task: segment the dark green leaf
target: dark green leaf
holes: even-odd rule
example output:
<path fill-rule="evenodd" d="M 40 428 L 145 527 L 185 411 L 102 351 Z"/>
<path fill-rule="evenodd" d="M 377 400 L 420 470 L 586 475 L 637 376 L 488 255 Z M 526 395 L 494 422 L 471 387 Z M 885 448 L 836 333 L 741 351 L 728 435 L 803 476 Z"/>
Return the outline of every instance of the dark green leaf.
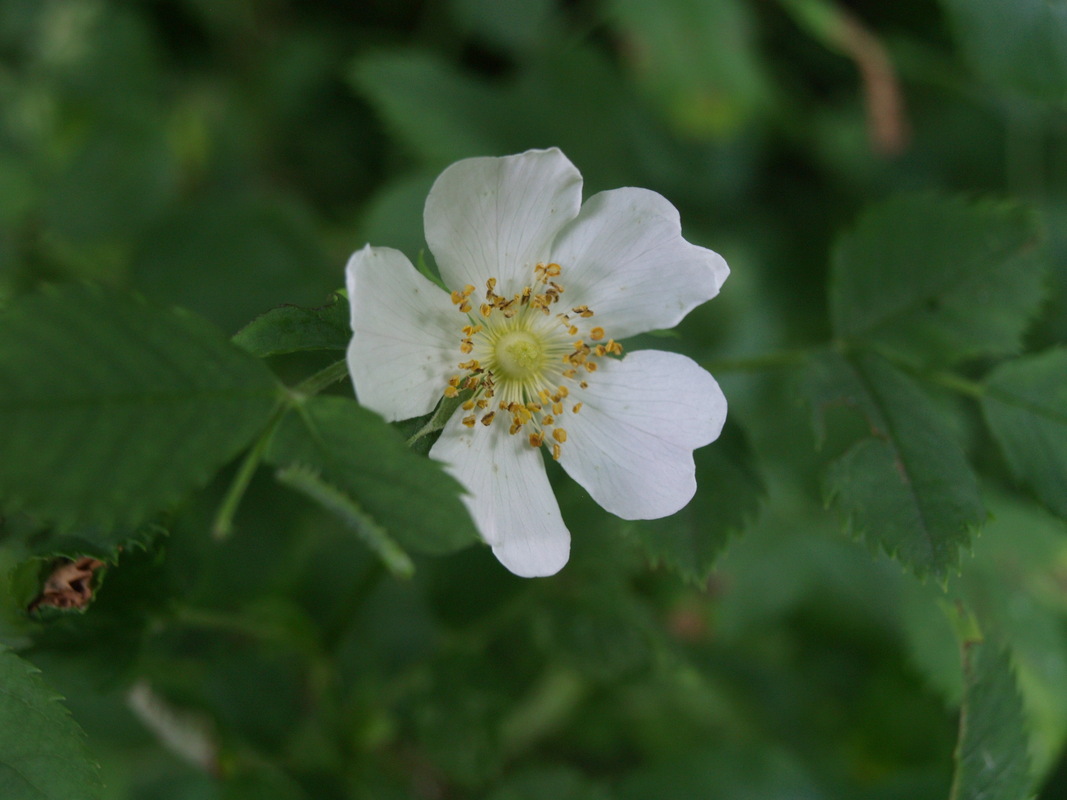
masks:
<path fill-rule="evenodd" d="M 441 553 L 455 550 L 477 540 L 477 535 L 459 496 L 460 486 L 433 462 L 408 451 L 400 434 L 373 413 L 344 397 L 320 396 L 307 400 L 285 418 L 270 445 L 266 459 L 283 469 L 295 465 L 310 469 L 335 488 L 348 495 L 373 520 L 403 546 L 419 552 Z"/>
<path fill-rule="evenodd" d="M 287 305 L 272 309 L 256 318 L 234 335 L 233 342 L 257 357 L 264 357 L 300 351 L 325 350 L 346 350 L 352 335 L 349 321 L 350 309 L 347 298 L 336 293 L 331 303 L 315 308 Z"/>
<path fill-rule="evenodd" d="M 969 642 L 963 646 L 964 691 L 956 755 L 956 768 L 950 800 L 1023 800 L 1030 796 L 1032 781 L 1029 774 L 1028 743 L 1023 706 L 1009 656 L 993 642 Z"/>
<path fill-rule="evenodd" d="M 231 345 L 215 328 L 189 312 L 154 306 L 134 296 L 86 286 L 72 286 L 23 298 L 0 317 L 0 479 L 0 501 L 5 509 L 21 508 L 64 526 L 98 526 L 103 532 L 115 526 L 133 526 L 200 485 L 250 441 L 265 423 L 278 396 L 275 381 L 263 364 Z"/>
<path fill-rule="evenodd" d="M 728 423 L 722 435 L 715 443 L 695 451 L 698 492 L 692 501 L 678 513 L 663 519 L 624 523 L 623 530 L 636 541 L 652 563 L 666 566 L 687 581 L 700 585 L 705 582 L 730 535 L 740 531 L 756 514 L 765 487 L 754 466 L 752 454 L 742 430 L 732 423 Z"/>
<path fill-rule="evenodd" d="M 877 355 L 862 355 L 847 359 L 832 354 L 810 361 L 808 389 L 817 413 L 817 427 L 823 411 L 835 403 L 857 408 L 866 419 L 871 432 L 830 465 L 825 482 L 828 497 L 845 515 L 849 526 L 905 563 L 920 577 L 929 572 L 942 579 L 957 562 L 959 547 L 968 545 L 971 531 L 986 518 L 972 469 L 946 422 L 925 394 L 908 378 Z"/>
<path fill-rule="evenodd" d="M 1015 476 L 1030 486 L 1045 505 L 1062 517 L 1067 517 L 1067 350 L 1055 349 L 1047 352 L 1010 361 L 996 368 L 986 381 L 987 392 L 981 400 L 985 417 Z"/>
<path fill-rule="evenodd" d="M 1037 248 L 1039 233 L 1036 217 L 1026 208 L 1013 204 L 976 203 L 927 195 L 897 197 L 870 211 L 851 232 L 842 237 L 834 253 L 830 299 L 835 334 L 848 341 L 869 343 L 890 348 L 918 362 L 951 362 L 980 355 L 1013 353 L 1019 349 L 1020 339 L 1043 295 L 1044 265 Z"/>
<path fill-rule="evenodd" d="M 942 0 L 963 51 L 977 72 L 997 86 L 1054 101 L 1067 100 L 1067 8 L 1062 3 L 1045 0 Z"/>
<path fill-rule="evenodd" d="M 90 758 L 85 746 L 84 734 L 60 702 L 61 698 L 46 685 L 35 668 L 9 651 L 0 648 L 0 796 L 7 800 L 90 800 L 100 797 L 102 788 L 97 766 Z"/>

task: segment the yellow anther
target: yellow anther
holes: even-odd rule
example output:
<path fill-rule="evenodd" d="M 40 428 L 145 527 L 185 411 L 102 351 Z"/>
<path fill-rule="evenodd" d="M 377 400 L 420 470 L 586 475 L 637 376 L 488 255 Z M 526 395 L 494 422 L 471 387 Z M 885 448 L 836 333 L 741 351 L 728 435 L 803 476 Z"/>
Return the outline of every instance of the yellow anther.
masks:
<path fill-rule="evenodd" d="M 494 277 L 490 277 L 486 282 L 486 286 L 487 292 L 492 293 L 497 285 L 497 279 Z"/>
<path fill-rule="evenodd" d="M 456 387 L 449 385 L 444 390 L 444 396 L 448 398 L 454 398 L 458 396 L 458 390 Z"/>
<path fill-rule="evenodd" d="M 493 308 L 490 304 L 486 303 L 482 303 L 480 307 L 480 312 L 482 316 L 488 318 L 492 312 Z"/>
<path fill-rule="evenodd" d="M 553 437 L 557 442 L 562 443 L 567 442 L 567 433 L 565 429 L 561 428 L 555 428 L 553 431 Z"/>
<path fill-rule="evenodd" d="M 542 404 L 535 402 L 526 402 L 526 408 L 532 412 L 540 412 L 542 409 Z"/>
<path fill-rule="evenodd" d="M 562 371 L 562 376 L 569 378 L 574 378 L 578 372 L 573 368 Z"/>
<path fill-rule="evenodd" d="M 485 398 L 481 398 L 476 401 L 475 405 L 480 409 L 483 410 L 488 407 L 488 400 Z"/>
<path fill-rule="evenodd" d="M 541 423 L 543 425 L 550 425 L 554 424 L 555 420 L 553 416 L 549 415 L 542 416 Z"/>
<path fill-rule="evenodd" d="M 563 406 L 561 402 L 555 402 L 552 406 L 552 410 L 555 415 L 561 415 L 563 412 Z"/>
<path fill-rule="evenodd" d="M 577 414 L 581 409 L 583 405 L 583 402 L 579 402 L 574 405 L 571 412 Z"/>
<path fill-rule="evenodd" d="M 464 296 L 458 291 L 453 291 L 450 296 L 451 297 L 451 301 L 454 305 L 458 305 L 464 301 Z"/>
<path fill-rule="evenodd" d="M 577 334 L 579 329 L 575 326 L 570 326 L 568 329 L 568 334 L 573 336 Z"/>
<path fill-rule="evenodd" d="M 591 329 L 590 336 L 593 340 L 598 341 L 604 338 L 605 334 L 604 329 L 598 326 Z"/>
<path fill-rule="evenodd" d="M 517 421 L 513 421 L 511 426 L 509 429 L 509 434 L 513 435 L 517 433 L 522 427 L 522 423 Z"/>
<path fill-rule="evenodd" d="M 466 354 L 470 354 L 473 349 L 473 343 L 469 340 L 463 340 L 460 347 L 462 353 Z"/>
<path fill-rule="evenodd" d="M 467 284 L 462 291 L 462 296 L 466 298 L 470 296 L 475 290 L 475 288 L 473 285 Z"/>
<path fill-rule="evenodd" d="M 597 345 L 592 352 L 599 357 L 603 357 L 607 352 L 605 345 Z"/>
<path fill-rule="evenodd" d="M 462 404 L 462 408 L 467 411 L 472 410 L 476 404 L 474 400 L 468 400 Z"/>
<path fill-rule="evenodd" d="M 485 426 L 489 426 L 492 422 L 495 416 L 495 412 L 489 412 L 482 417 L 480 421 Z"/>
<path fill-rule="evenodd" d="M 559 444 L 553 444 L 552 447 L 553 459 L 559 461 L 561 456 L 561 448 Z"/>
<path fill-rule="evenodd" d="M 463 313 L 469 313 L 472 308 L 471 304 L 467 301 L 464 300 L 459 307 L 459 311 Z"/>
<path fill-rule="evenodd" d="M 586 370 L 591 373 L 597 371 L 597 363 L 589 361 L 584 364 Z"/>
<path fill-rule="evenodd" d="M 569 389 L 563 385 L 559 385 L 557 393 L 559 398 L 566 398 L 569 394 Z"/>
<path fill-rule="evenodd" d="M 472 428 L 476 422 L 476 418 L 473 414 L 462 418 L 462 424 L 468 427 Z"/>
<path fill-rule="evenodd" d="M 458 366 L 459 368 L 469 370 L 477 370 L 480 368 L 480 364 L 478 360 L 473 359 L 468 361 L 459 363 Z"/>
<path fill-rule="evenodd" d="M 532 447 L 539 448 L 543 444 L 544 436 L 543 430 L 538 432 L 530 434 L 529 437 L 529 443 Z"/>
<path fill-rule="evenodd" d="M 587 389 L 588 387 L 588 383 L 584 380 L 579 382 L 579 386 L 583 389 Z"/>

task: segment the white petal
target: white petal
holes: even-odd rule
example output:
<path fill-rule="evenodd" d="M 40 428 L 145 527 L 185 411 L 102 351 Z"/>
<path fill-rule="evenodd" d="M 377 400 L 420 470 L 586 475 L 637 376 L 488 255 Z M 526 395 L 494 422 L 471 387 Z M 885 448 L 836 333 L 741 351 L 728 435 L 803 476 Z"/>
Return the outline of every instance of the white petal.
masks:
<path fill-rule="evenodd" d="M 579 214 L 582 180 L 579 172 L 557 148 L 546 150 L 535 150 L 502 158 L 470 158 L 451 165 L 436 180 L 427 198 L 424 213 L 425 237 L 446 285 L 455 290 L 469 284 L 482 291 L 488 278 L 498 278 L 497 294 L 512 295 L 531 283 L 536 264 L 550 261 L 551 243 L 561 228 Z"/>
<path fill-rule="evenodd" d="M 466 318 L 454 308 L 448 294 L 421 275 L 403 254 L 390 248 L 374 248 L 367 246 L 352 255 L 346 268 L 346 280 L 350 300 L 353 335 L 347 354 L 349 370 L 359 402 L 391 421 L 405 419 L 429 413 L 440 399 L 449 378 L 459 372 L 461 330 Z"/>
<path fill-rule="evenodd" d="M 724 260 L 715 252 L 686 242 L 682 237 L 678 212 L 666 199 L 651 190 L 624 188 L 594 194 L 583 206 L 578 217 L 562 231 L 552 251 L 552 259 L 563 267 L 561 282 L 567 291 L 564 298 L 568 306 L 587 305 L 596 313 L 596 324 L 602 326 L 610 337 L 618 339 L 646 331 L 673 327 L 693 308 L 715 296 L 730 272 Z"/>
<path fill-rule="evenodd" d="M 589 388 L 572 393 L 570 399 L 584 403 L 579 413 L 566 413 L 560 421 L 569 435 L 562 449 L 561 465 L 603 508 L 625 519 L 653 519 L 672 514 L 685 506 L 696 492 L 695 469 L 691 451 L 718 438 L 728 410 L 726 400 L 714 378 L 692 360 L 679 354 L 657 351 L 637 351 L 620 360 L 602 359 L 598 371 L 588 377 Z"/>
<path fill-rule="evenodd" d="M 536 577 L 556 574 L 569 558 L 570 535 L 564 523 L 546 474 L 540 450 L 530 446 L 524 434 L 509 435 L 505 424 L 496 423 L 487 428 L 478 423 L 472 430 L 458 423 L 465 412 L 461 410 L 449 421 L 429 455 L 445 463 L 447 471 L 463 484 L 469 492 L 463 499 L 479 531 L 504 566 L 515 574 L 524 577 Z"/>

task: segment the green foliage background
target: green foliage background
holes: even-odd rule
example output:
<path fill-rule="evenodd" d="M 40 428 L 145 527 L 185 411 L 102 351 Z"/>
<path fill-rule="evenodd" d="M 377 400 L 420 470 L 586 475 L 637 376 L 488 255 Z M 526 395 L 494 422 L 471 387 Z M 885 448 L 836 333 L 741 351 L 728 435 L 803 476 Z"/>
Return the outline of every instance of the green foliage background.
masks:
<path fill-rule="evenodd" d="M 33 0 L 0 0 L 0 798 L 72 800 L 438 800 L 688 800 L 692 798 L 1050 800 L 1067 794 L 1067 133 L 1067 12 L 1048 0 L 394 0 Z M 354 403 L 341 360 L 348 336 L 342 265 L 366 241 L 422 258 L 422 204 L 434 176 L 456 159 L 558 145 L 586 177 L 586 194 L 627 184 L 658 190 L 680 209 L 686 238 L 724 254 L 733 271 L 720 297 L 693 312 L 673 334 L 628 342 L 687 353 L 717 375 L 731 403 L 723 438 L 697 453 L 699 495 L 674 518 L 638 523 L 613 519 L 549 464 L 574 542 L 570 564 L 553 579 L 515 579 L 479 544 L 452 482 L 424 456 L 441 414 L 393 428 Z M 33 607 L 54 567 L 81 555 L 103 560 L 84 611 Z"/>

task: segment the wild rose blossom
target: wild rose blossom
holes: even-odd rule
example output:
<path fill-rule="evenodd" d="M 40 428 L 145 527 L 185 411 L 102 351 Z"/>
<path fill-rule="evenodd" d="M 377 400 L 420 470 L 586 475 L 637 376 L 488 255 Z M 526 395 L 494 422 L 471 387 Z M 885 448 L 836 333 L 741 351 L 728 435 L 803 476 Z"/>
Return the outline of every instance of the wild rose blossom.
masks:
<path fill-rule="evenodd" d="M 659 194 L 636 187 L 604 191 L 581 203 L 582 177 L 558 148 L 499 158 L 472 158 L 452 164 L 436 179 L 423 209 L 426 240 L 451 295 L 421 275 L 399 250 L 367 246 L 352 255 L 346 269 L 354 335 L 348 351 L 349 369 L 359 402 L 392 421 L 428 414 L 444 396 L 464 398 L 429 453 L 468 489 L 464 500 L 481 534 L 507 569 L 521 576 L 554 575 L 568 560 L 570 537 L 544 470 L 543 449 L 606 510 L 626 519 L 654 519 L 684 508 L 696 491 L 693 450 L 716 440 L 725 421 L 727 402 L 714 378 L 686 356 L 653 350 L 624 353 L 620 340 L 646 331 L 673 327 L 695 306 L 715 296 L 730 271 L 721 256 L 683 240 L 677 210 Z"/>

